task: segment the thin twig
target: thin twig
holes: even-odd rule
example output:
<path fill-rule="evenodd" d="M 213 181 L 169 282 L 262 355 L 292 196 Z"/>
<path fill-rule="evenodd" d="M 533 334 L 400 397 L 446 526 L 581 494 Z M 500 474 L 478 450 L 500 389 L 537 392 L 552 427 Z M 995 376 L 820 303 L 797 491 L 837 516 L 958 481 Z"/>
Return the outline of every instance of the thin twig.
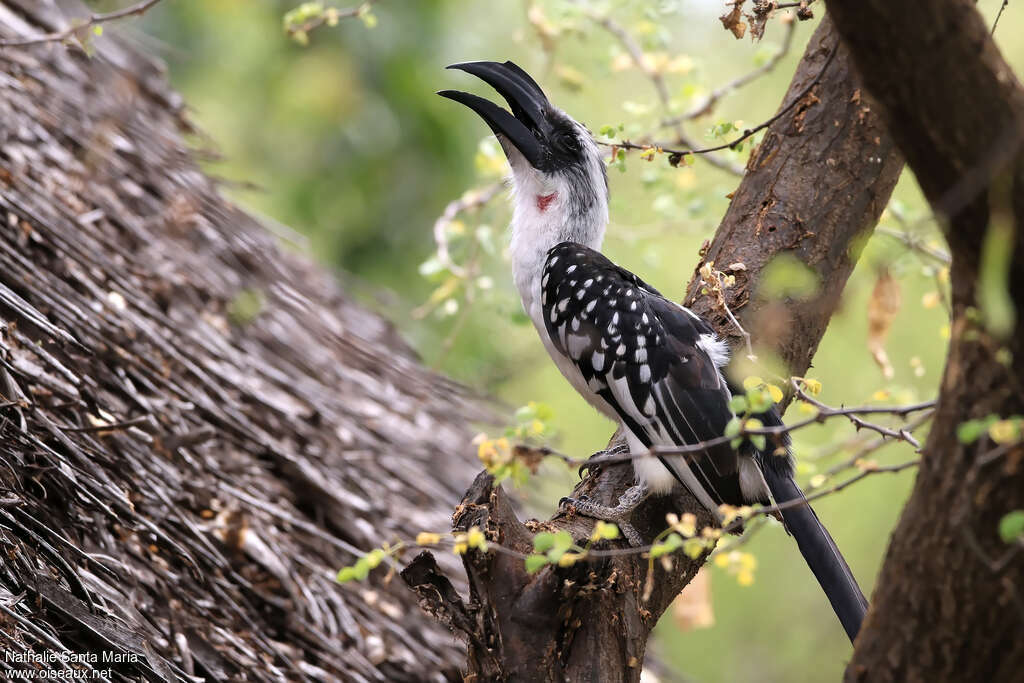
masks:
<path fill-rule="evenodd" d="M 315 16 L 300 25 L 290 25 L 285 28 L 286 32 L 290 37 L 299 34 L 307 34 L 311 31 L 327 23 L 334 24 L 337 20 L 357 17 L 367 13 L 369 9 L 377 0 L 366 0 L 358 5 L 342 9 L 331 7 L 326 8 Z"/>
<path fill-rule="evenodd" d="M 706 148 L 674 149 L 658 144 L 636 144 L 626 140 L 599 143 L 610 147 L 637 150 L 656 149 L 660 152 L 672 155 L 680 158 L 689 154 L 705 154 L 726 149 L 733 149 L 745 140 L 774 123 L 786 114 L 805 98 L 818 83 L 829 67 L 837 51 L 833 50 L 817 75 L 799 95 L 795 97 L 774 116 L 755 127 L 750 129 L 745 129 L 740 137 L 730 142 Z"/>
<path fill-rule="evenodd" d="M 776 436 L 791 433 L 814 424 L 820 424 L 833 417 L 845 417 L 850 420 L 859 428 L 869 429 L 893 440 L 904 441 L 920 450 L 920 444 L 909 431 L 920 426 L 920 418 L 895 430 L 863 420 L 859 415 L 882 414 L 905 416 L 915 412 L 927 411 L 929 416 L 933 413 L 936 400 L 900 406 L 866 406 L 834 408 L 816 401 L 811 404 L 819 409 L 817 414 L 787 425 L 750 428 L 743 427 L 737 435 L 716 437 L 691 444 L 672 446 L 655 446 L 648 451 L 632 453 L 626 452 L 616 452 L 593 458 L 577 458 L 545 447 L 528 449 L 543 456 L 556 457 L 571 466 L 615 464 L 643 458 L 667 455 L 682 455 L 691 456 L 704 453 L 711 448 L 731 442 L 735 439 L 753 435 Z M 798 390 L 798 394 L 802 399 L 807 395 Z"/>
<path fill-rule="evenodd" d="M 1002 15 L 1009 3 L 1009 0 L 1003 0 L 999 10 L 991 28 L 990 35 L 994 35 L 996 29 Z"/>
<path fill-rule="evenodd" d="M 646 58 L 641 47 L 627 30 L 609 16 L 584 7 L 585 14 L 595 23 L 604 29 L 619 41 L 628 53 L 636 67 L 650 80 L 654 87 L 665 115 L 671 116 L 671 97 L 666 83 L 663 74 L 651 65 Z M 712 155 L 705 158 L 712 165 L 735 175 L 743 175 L 743 169 L 721 158 Z M 677 143 L 692 147 L 692 143 L 678 123 L 673 125 Z"/>
<path fill-rule="evenodd" d="M 437 247 L 436 256 L 439 263 L 457 277 L 464 278 L 468 275 L 467 270 L 453 261 L 450 254 L 447 232 L 448 228 L 459 214 L 473 209 L 477 209 L 487 204 L 496 196 L 503 186 L 502 182 L 497 182 L 490 185 L 466 191 L 461 197 L 450 202 L 435 222 L 433 229 L 434 239 Z"/>
<path fill-rule="evenodd" d="M 705 98 L 688 112 L 663 120 L 662 125 L 668 127 L 709 114 L 719 101 L 736 90 L 757 79 L 771 72 L 784 57 L 789 53 L 795 32 L 796 22 L 790 22 L 786 27 L 782 45 L 765 64 L 715 89 Z"/>
<path fill-rule="evenodd" d="M 79 22 L 74 21 L 66 28 L 52 33 L 39 35 L 27 38 L 0 40 L 0 47 L 21 47 L 51 42 L 62 42 L 91 28 L 106 23 L 131 16 L 140 16 L 162 0 L 144 0 L 128 7 L 106 13 L 92 13 L 86 20 Z"/>

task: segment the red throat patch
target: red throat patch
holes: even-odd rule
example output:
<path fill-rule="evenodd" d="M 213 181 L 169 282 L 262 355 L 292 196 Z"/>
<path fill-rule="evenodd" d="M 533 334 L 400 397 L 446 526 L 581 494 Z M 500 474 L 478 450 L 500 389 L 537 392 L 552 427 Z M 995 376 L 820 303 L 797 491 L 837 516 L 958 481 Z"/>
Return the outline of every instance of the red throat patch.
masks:
<path fill-rule="evenodd" d="M 553 192 L 546 195 L 536 195 L 536 204 L 539 211 L 544 213 L 557 196 L 557 192 Z"/>

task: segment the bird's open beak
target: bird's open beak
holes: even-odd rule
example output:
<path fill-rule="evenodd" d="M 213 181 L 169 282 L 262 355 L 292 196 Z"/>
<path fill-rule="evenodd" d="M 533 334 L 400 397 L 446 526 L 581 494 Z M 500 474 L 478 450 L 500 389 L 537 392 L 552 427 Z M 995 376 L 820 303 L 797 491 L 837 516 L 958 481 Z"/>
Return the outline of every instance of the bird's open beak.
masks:
<path fill-rule="evenodd" d="M 493 87 L 508 103 L 511 113 L 485 99 L 465 92 L 450 90 L 441 91 L 437 94 L 463 104 L 477 113 L 487 124 L 503 144 L 512 144 L 534 168 L 540 168 L 546 156 L 544 141 L 550 127 L 544 112 L 550 105 L 542 90 L 528 74 L 510 61 L 503 63 L 479 61 L 454 64 L 446 68 L 463 70 L 479 77 Z"/>

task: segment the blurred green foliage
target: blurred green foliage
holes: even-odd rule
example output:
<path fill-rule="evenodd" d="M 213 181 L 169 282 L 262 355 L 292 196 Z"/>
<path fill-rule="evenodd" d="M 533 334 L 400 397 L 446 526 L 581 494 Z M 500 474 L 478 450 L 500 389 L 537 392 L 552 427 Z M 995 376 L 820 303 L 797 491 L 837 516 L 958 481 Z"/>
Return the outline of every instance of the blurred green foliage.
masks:
<path fill-rule="evenodd" d="M 494 168 L 479 146 L 487 131 L 474 115 L 433 94 L 449 86 L 489 94 L 485 87 L 443 66 L 471 59 L 512 59 L 536 76 L 556 103 L 606 137 L 629 137 L 654 129 L 663 114 L 650 82 L 630 65 L 621 46 L 565 0 L 497 3 L 462 0 L 383 0 L 372 7 L 376 22 L 346 21 L 314 29 L 304 47 L 284 33 L 282 18 L 301 3 L 269 0 L 170 0 L 155 7 L 140 24 L 109 27 L 165 59 L 204 136 L 193 141 L 199 148 L 214 145 L 223 158 L 206 166 L 240 203 L 306 235 L 313 256 L 342 273 L 351 292 L 395 321 L 431 365 L 518 405 L 540 400 L 554 408 L 542 422 L 562 435 L 560 449 L 579 457 L 603 447 L 613 427 L 582 401 L 561 378 L 518 309 L 502 252 L 508 214 L 501 196 L 480 211 L 460 216 L 452 232 L 455 248 L 482 250 L 469 302 L 437 262 L 431 226 L 450 201 L 481 182 L 493 182 Z M 669 615 L 659 625 L 656 651 L 690 681 L 837 681 L 851 649 L 790 538 L 773 522 L 744 548 L 757 556 L 757 580 L 746 586 L 717 572 L 713 591 L 714 627 L 681 634 Z M 948 331 L 940 296 L 942 269 L 890 236 L 876 235 L 867 245 L 810 372 L 825 387 L 819 399 L 831 404 L 927 399 L 937 391 Z M 697 157 L 674 169 L 658 154 L 650 163 L 634 153 L 616 162 L 624 172 L 611 174 L 612 220 L 605 252 L 670 296 L 681 296 L 702 242 L 711 236 L 738 180 Z M 666 80 L 676 112 L 685 110 L 715 87 L 766 62 L 782 40 L 782 26 L 773 19 L 761 43 L 735 39 L 721 27 L 722 3 L 707 0 L 605 1 L 590 5 L 615 17 L 653 57 L 666 60 Z M 879 475 L 815 504 L 866 591 L 870 590 L 913 474 Z M 699 144 L 726 138 L 773 115 L 816 20 L 799 24 L 792 49 L 771 74 L 743 88 L 686 130 Z M 866 311 L 877 273 L 883 266 L 899 278 L 903 303 L 885 344 L 896 375 L 887 382 L 867 351 Z M 888 211 L 881 224 L 943 245 L 909 173 L 897 190 L 898 211 Z M 836 421 L 794 435 L 802 476 L 811 478 L 827 467 L 814 458 L 853 436 L 850 426 Z M 547 462 L 521 493 L 539 514 L 547 513 L 575 475 L 560 464 Z M 1024 28 L 1023 15 L 1010 6 L 996 32 L 1011 63 L 1022 73 L 1024 42 L 1008 40 Z M 911 458 L 909 446 L 895 445 L 877 456 L 888 463 Z M 258 302 L 239 302 L 239 319 L 258 314 Z M 991 21 L 1000 2 L 984 0 L 979 7 Z M 750 150 L 724 154 L 741 165 Z M 994 269 L 1007 270 L 993 249 Z M 998 280 L 990 298 L 999 309 Z"/>

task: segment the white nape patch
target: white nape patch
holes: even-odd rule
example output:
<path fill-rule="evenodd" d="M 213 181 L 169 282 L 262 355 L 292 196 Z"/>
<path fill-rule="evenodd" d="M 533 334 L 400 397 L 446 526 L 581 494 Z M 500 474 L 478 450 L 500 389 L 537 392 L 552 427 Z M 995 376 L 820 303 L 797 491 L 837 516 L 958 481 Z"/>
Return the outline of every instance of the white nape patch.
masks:
<path fill-rule="evenodd" d="M 747 503 L 754 503 L 769 499 L 769 490 L 761 469 L 753 459 L 747 456 L 740 456 L 738 463 L 738 474 L 741 491 Z"/>
<path fill-rule="evenodd" d="M 645 363 L 640 366 L 639 371 L 639 378 L 642 383 L 646 384 L 650 381 L 651 377 L 651 373 L 650 366 Z M 645 405 L 645 413 L 653 414 L 653 408 L 651 412 L 648 412 Z M 649 397 L 648 402 L 653 405 Z"/>
<path fill-rule="evenodd" d="M 635 351 L 635 362 L 646 364 L 647 360 L 647 350 L 644 348 L 640 348 Z M 648 379 L 650 374 L 648 368 Z M 642 380 L 646 382 L 648 380 Z"/>
<path fill-rule="evenodd" d="M 720 340 L 713 334 L 702 334 L 696 345 L 710 357 L 716 367 L 720 368 L 728 364 L 729 360 L 729 352 L 728 345 L 724 340 Z"/>

